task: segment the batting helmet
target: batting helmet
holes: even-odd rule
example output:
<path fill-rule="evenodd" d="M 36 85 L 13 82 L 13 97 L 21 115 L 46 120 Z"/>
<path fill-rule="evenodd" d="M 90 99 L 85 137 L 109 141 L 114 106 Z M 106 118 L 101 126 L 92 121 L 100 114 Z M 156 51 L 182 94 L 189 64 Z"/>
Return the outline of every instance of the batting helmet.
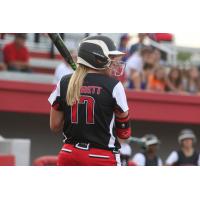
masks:
<path fill-rule="evenodd" d="M 118 51 L 113 41 L 108 37 L 100 35 L 97 36 L 91 36 L 86 38 L 81 42 L 79 47 L 78 54 L 77 63 L 95 69 L 99 70 L 104 69 L 110 65 L 111 61 L 112 60 L 108 57 L 112 55 L 115 56 L 123 55 L 125 53 Z"/>
<path fill-rule="evenodd" d="M 158 137 L 153 134 L 148 134 L 144 136 L 144 138 L 145 144 L 144 142 L 145 148 L 146 148 L 151 145 L 158 144 L 160 144 L 160 140 L 157 138 Z"/>
<path fill-rule="evenodd" d="M 193 131 L 190 129 L 183 129 L 180 133 L 180 134 L 178 138 L 179 145 L 182 141 L 182 140 L 187 139 L 192 139 L 195 143 L 196 141 L 197 140 L 195 135 Z"/>

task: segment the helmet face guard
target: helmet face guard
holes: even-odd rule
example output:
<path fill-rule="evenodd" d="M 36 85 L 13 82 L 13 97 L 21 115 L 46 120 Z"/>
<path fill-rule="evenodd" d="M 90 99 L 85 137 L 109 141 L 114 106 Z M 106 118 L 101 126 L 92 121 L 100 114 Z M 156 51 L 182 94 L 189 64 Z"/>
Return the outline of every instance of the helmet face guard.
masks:
<path fill-rule="evenodd" d="M 126 65 L 126 63 L 122 61 L 118 61 L 112 60 L 110 62 L 110 66 L 108 67 L 111 71 L 111 73 L 112 75 L 117 77 L 118 76 L 122 76 L 124 72 Z"/>

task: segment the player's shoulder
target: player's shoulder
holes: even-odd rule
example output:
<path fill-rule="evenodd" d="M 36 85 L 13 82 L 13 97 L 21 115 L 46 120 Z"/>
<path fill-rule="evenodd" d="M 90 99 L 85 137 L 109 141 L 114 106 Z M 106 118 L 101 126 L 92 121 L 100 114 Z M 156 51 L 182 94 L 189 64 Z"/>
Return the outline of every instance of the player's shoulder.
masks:
<path fill-rule="evenodd" d="M 134 155 L 140 157 L 145 157 L 144 154 L 145 153 L 139 152 Z"/>
<path fill-rule="evenodd" d="M 110 83 L 114 85 L 114 86 L 118 84 L 119 82 L 120 84 L 120 81 L 113 77 L 107 76 L 108 79 Z"/>
<path fill-rule="evenodd" d="M 121 90 L 123 87 L 121 82 L 115 78 L 113 77 L 108 76 L 106 77 L 105 78 L 105 79 L 104 83 L 106 86 L 112 93 L 116 90 Z"/>
<path fill-rule="evenodd" d="M 169 155 L 166 160 L 166 162 L 165 160 L 166 165 L 172 165 L 177 162 L 179 158 L 177 150 L 173 150 Z"/>
<path fill-rule="evenodd" d="M 136 162 L 136 165 L 140 166 L 144 166 L 145 164 L 145 157 L 143 153 L 137 153 L 133 156 L 132 160 L 135 164 Z"/>
<path fill-rule="evenodd" d="M 158 166 L 162 166 L 163 165 L 163 161 L 162 161 L 161 157 L 158 157 Z"/>
<path fill-rule="evenodd" d="M 91 80 L 96 83 L 98 83 L 105 86 L 105 87 L 114 88 L 119 82 L 119 80 L 115 79 L 115 78 L 104 74 L 94 73 L 88 73 L 87 78 L 87 79 Z"/>
<path fill-rule="evenodd" d="M 70 78 L 71 78 L 72 74 L 69 74 L 65 75 L 61 78 L 60 83 L 61 85 L 66 83 L 69 82 Z"/>
<path fill-rule="evenodd" d="M 179 150 L 172 150 L 169 155 L 168 158 L 178 158 L 181 153 L 181 151 Z"/>
<path fill-rule="evenodd" d="M 140 153 L 136 153 L 133 157 L 133 160 L 145 160 L 145 155 L 143 153 L 139 152 Z"/>
<path fill-rule="evenodd" d="M 65 75 L 61 78 L 60 83 L 60 88 L 61 94 L 65 96 L 65 94 L 67 90 L 70 79 L 72 75 L 73 74 L 67 74 L 69 75 Z"/>

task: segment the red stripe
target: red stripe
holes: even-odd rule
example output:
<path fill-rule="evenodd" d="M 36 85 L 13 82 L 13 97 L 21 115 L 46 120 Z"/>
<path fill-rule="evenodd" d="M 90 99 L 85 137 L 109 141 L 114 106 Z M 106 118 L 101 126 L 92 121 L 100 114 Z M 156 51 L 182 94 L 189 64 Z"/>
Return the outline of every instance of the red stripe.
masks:
<path fill-rule="evenodd" d="M 78 113 L 77 114 L 78 106 L 77 101 L 76 104 L 75 102 L 71 108 L 71 113 L 72 111 L 71 116 L 72 120 L 71 118 L 72 123 L 78 123 L 77 117 Z"/>

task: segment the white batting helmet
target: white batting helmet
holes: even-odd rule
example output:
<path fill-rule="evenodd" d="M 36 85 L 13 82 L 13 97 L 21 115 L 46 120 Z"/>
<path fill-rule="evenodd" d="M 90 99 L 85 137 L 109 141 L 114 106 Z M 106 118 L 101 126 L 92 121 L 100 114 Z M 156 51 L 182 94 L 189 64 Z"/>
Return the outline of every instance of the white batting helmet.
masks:
<path fill-rule="evenodd" d="M 152 134 L 148 134 L 144 136 L 145 146 L 146 147 L 151 146 L 149 145 L 160 144 L 160 140 L 158 139 L 156 135 Z"/>
<path fill-rule="evenodd" d="M 182 140 L 187 139 L 192 139 L 195 143 L 196 141 L 197 140 L 195 135 L 193 131 L 190 129 L 183 129 L 180 133 L 180 134 L 178 138 L 179 145 L 182 141 Z"/>

